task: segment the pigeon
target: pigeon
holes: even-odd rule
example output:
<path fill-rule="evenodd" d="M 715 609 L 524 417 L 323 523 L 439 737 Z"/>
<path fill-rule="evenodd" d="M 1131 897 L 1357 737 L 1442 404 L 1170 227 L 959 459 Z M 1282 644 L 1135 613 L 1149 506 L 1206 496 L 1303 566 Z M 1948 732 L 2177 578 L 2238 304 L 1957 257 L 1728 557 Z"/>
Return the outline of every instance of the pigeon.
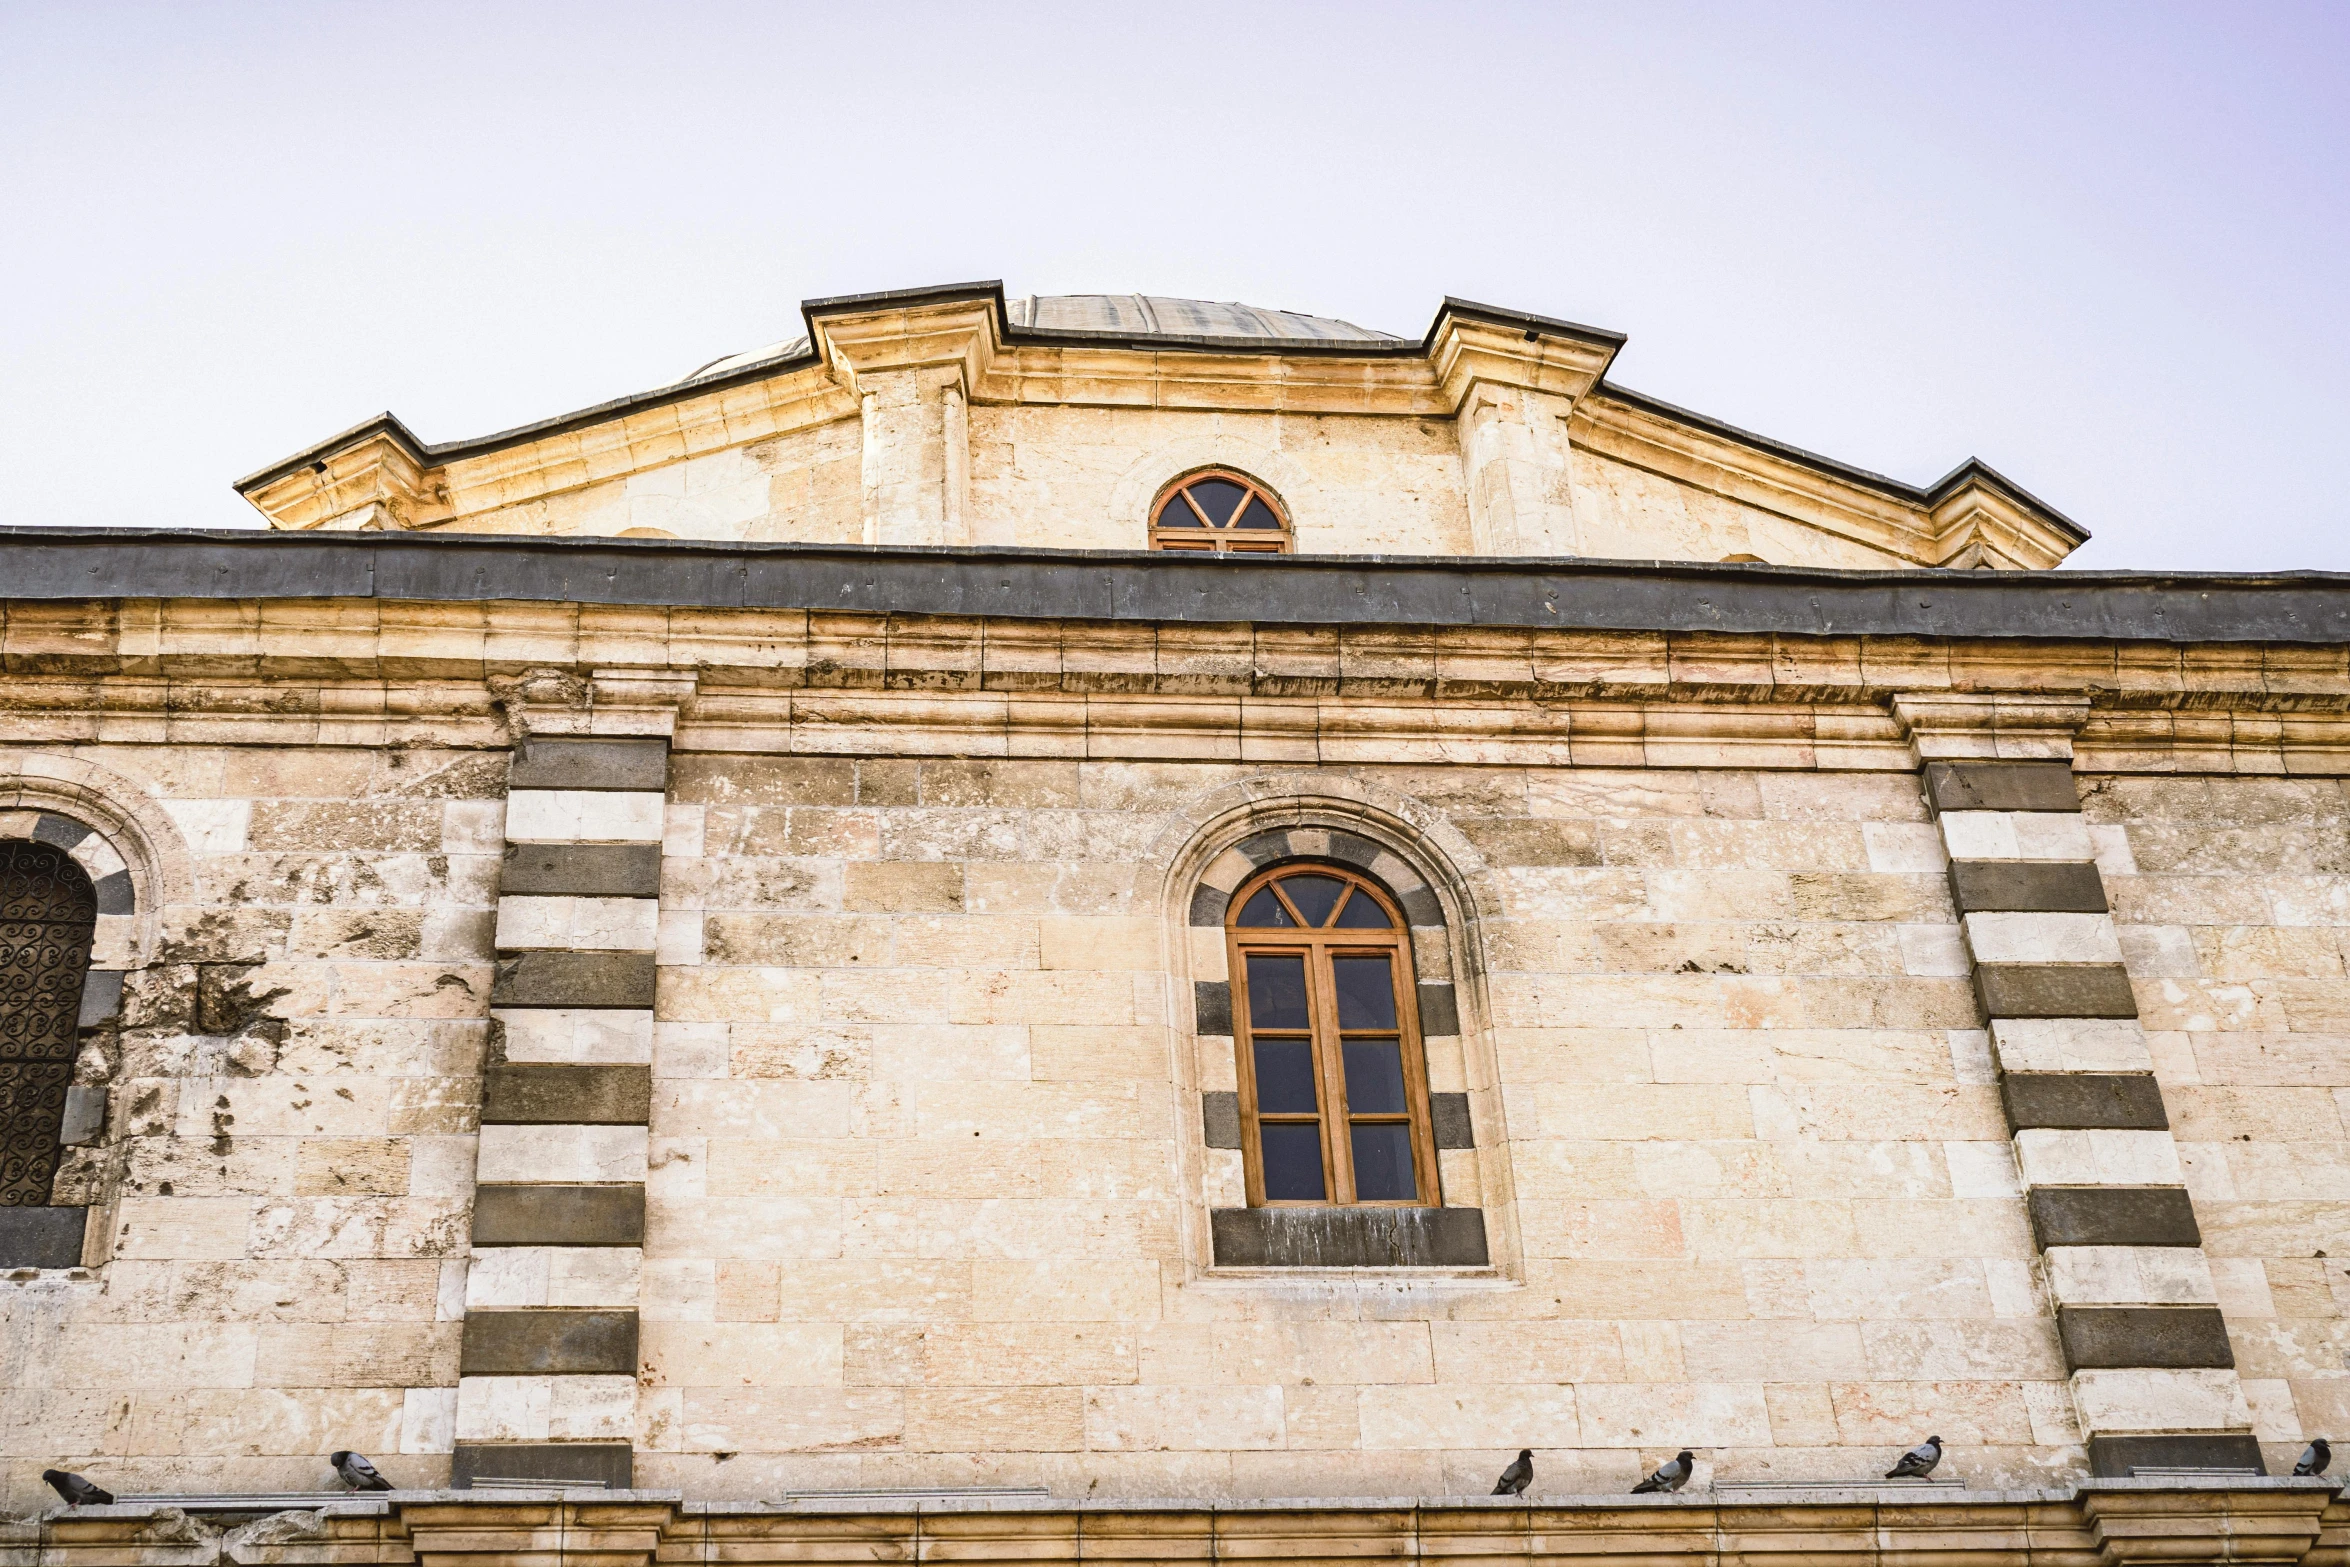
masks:
<path fill-rule="evenodd" d="M 1491 1495 L 1523 1495 L 1533 1479 L 1533 1468 L 1531 1450 L 1521 1450 L 1516 1459 L 1505 1468 L 1492 1491 Z"/>
<path fill-rule="evenodd" d="M 113 1494 L 97 1486 L 78 1474 L 54 1469 L 43 1470 L 41 1478 L 70 1506 L 112 1504 L 115 1500 Z"/>
<path fill-rule="evenodd" d="M 395 1488 L 380 1474 L 366 1456 L 349 1450 L 336 1450 L 329 1455 L 330 1461 L 341 1479 L 353 1491 L 390 1491 Z"/>
<path fill-rule="evenodd" d="M 1944 1455 L 1939 1436 L 1930 1436 L 1925 1443 L 1906 1451 L 1887 1474 L 1885 1478 L 1927 1478 Z"/>
<path fill-rule="evenodd" d="M 2329 1440 L 2321 1436 L 2312 1441 L 2301 1456 L 2292 1472 L 2293 1476 L 2301 1477 L 2322 1475 L 2330 1465 L 2331 1451 Z"/>
<path fill-rule="evenodd" d="M 1677 1492 L 1688 1480 L 1694 1472 L 1693 1453 L 1684 1449 L 1672 1460 L 1661 1466 L 1633 1488 L 1632 1494 L 1666 1493 Z"/>

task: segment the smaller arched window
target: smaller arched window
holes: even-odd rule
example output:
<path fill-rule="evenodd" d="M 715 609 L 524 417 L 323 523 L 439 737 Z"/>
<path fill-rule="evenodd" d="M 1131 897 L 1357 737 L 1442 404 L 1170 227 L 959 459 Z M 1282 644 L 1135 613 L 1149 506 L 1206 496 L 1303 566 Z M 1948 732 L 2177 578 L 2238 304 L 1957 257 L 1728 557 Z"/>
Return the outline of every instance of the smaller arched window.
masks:
<path fill-rule="evenodd" d="M 1168 487 L 1153 507 L 1150 544 L 1156 550 L 1241 553 L 1287 553 L 1294 539 L 1286 513 L 1272 492 L 1255 480 L 1232 470 L 1215 469 L 1190 473 Z"/>
<path fill-rule="evenodd" d="M 1264 871 L 1236 890 L 1227 923 L 1248 1199 L 1252 1206 L 1295 1204 L 1434 1205 L 1438 1200 L 1437 1171 L 1406 921 L 1386 892 L 1366 876 L 1332 863 L 1294 862 Z"/>

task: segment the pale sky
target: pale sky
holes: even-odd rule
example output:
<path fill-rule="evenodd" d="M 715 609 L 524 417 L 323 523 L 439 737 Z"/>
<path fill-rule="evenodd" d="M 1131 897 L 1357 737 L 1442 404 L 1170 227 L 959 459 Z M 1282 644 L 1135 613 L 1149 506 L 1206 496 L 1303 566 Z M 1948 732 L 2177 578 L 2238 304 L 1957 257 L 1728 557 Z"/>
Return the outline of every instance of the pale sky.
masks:
<path fill-rule="evenodd" d="M 1738 425 L 1916 483 L 1976 454 L 2096 534 L 2071 564 L 2099 568 L 2350 568 L 2350 4 L 2024 4 L 1198 5 L 40 4 L 0 3 L 0 522 L 209 527 L 253 524 L 233 479 L 387 407 L 430 442 L 471 436 L 664 383 L 716 356 L 797 334 L 801 298 L 995 277 L 1019 293 L 1154 292 L 1305 310 L 1417 337 L 1446 293 L 1628 332 L 1613 380 Z"/>

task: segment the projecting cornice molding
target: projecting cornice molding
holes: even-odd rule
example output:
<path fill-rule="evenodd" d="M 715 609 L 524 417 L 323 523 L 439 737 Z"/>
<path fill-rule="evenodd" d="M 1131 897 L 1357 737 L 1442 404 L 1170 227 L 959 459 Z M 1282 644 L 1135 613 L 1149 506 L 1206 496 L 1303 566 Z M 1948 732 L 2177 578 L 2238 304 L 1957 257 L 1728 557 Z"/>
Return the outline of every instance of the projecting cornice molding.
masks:
<path fill-rule="evenodd" d="M 870 614 L 1282 625 L 1459 627 L 2184 644 L 2234 643 L 2350 646 L 2350 574 L 2046 573 L 1893 570 L 1851 571 L 1722 563 L 1368 556 L 1173 556 L 1137 551 L 899 548 L 638 539 L 103 529 L 0 527 L 0 577 L 12 599 L 364 599 L 828 610 Z"/>

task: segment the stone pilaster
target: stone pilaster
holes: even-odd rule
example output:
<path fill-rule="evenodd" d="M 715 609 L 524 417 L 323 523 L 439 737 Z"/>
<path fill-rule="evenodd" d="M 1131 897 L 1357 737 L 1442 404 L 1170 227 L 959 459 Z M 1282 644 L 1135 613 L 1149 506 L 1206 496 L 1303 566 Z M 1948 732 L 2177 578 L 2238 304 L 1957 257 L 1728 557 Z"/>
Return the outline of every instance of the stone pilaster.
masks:
<path fill-rule="evenodd" d="M 1905 697 L 1894 701 L 1922 767 L 1924 790 L 1948 856 L 1950 882 L 1990 1039 L 2022 1184 L 2095 1474 L 2123 1478 L 2139 1468 L 2263 1468 L 2214 1287 L 2073 779 L 2071 738 L 2086 705 L 2029 699 Z"/>
<path fill-rule="evenodd" d="M 499 961 L 492 999 L 495 1044 L 485 1073 L 479 1169 L 461 1360 L 454 1484 L 482 1477 L 593 1480 L 621 1488 L 630 1482 L 637 1406 L 638 1292 L 644 1229 L 658 898 L 668 761 L 664 734 L 528 734 L 514 751 L 496 932 Z"/>

